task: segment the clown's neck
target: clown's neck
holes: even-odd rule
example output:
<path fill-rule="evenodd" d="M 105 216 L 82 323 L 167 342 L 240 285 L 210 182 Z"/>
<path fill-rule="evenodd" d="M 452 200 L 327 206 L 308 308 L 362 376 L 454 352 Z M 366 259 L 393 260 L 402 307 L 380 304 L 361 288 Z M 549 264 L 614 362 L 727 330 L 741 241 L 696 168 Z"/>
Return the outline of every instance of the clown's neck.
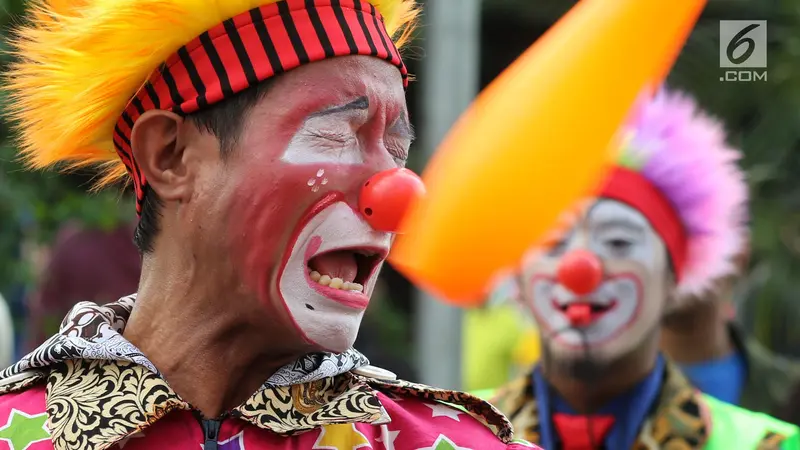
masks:
<path fill-rule="evenodd" d="M 226 270 L 221 264 L 205 269 L 192 259 L 175 254 L 160 254 L 160 260 L 145 256 L 136 304 L 123 334 L 132 343 L 160 370 L 175 392 L 192 405 L 206 418 L 215 418 L 244 402 L 278 369 L 308 352 L 308 348 L 289 347 L 288 332 L 258 309 L 263 307 L 238 293 L 236 286 L 225 286 L 213 272 Z"/>
<path fill-rule="evenodd" d="M 657 333 L 652 336 L 646 338 L 640 347 L 626 356 L 604 367 L 594 375 L 584 374 L 578 377 L 569 369 L 556 364 L 549 364 L 547 358 L 542 358 L 544 376 L 550 386 L 579 414 L 592 414 L 618 397 L 628 392 L 653 372 L 658 356 L 657 341 Z"/>
<path fill-rule="evenodd" d="M 680 364 L 690 364 L 703 362 L 721 358 L 729 355 L 735 350 L 728 327 L 729 318 L 725 315 L 724 302 L 717 299 L 699 302 L 678 313 L 673 313 L 664 320 L 661 338 L 661 348 L 669 358 Z"/>

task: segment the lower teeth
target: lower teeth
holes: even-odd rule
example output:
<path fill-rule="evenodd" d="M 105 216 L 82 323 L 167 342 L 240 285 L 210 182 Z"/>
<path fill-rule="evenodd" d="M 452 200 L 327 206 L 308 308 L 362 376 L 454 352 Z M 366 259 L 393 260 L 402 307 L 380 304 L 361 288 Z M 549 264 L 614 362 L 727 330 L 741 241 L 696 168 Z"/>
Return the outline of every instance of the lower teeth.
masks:
<path fill-rule="evenodd" d="M 352 291 L 363 292 L 363 286 L 358 283 L 349 282 L 337 277 L 332 278 L 328 275 L 322 275 L 316 271 L 311 271 L 309 275 L 313 281 L 321 285 L 336 289 L 347 291 Z"/>

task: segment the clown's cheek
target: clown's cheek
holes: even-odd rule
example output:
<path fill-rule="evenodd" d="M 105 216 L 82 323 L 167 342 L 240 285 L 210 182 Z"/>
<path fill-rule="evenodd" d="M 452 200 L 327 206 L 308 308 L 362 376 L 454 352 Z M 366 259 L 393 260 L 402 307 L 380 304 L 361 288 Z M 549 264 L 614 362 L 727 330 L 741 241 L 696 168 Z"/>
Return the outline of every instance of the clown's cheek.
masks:
<path fill-rule="evenodd" d="M 243 282 L 261 297 L 269 294 L 269 284 L 281 262 L 284 251 L 288 245 L 293 232 L 293 223 L 299 220 L 302 210 L 299 211 L 286 200 L 291 197 L 291 193 L 283 193 L 277 190 L 249 195 L 252 203 L 244 203 L 241 208 L 233 210 L 229 217 L 231 225 L 231 236 L 237 244 L 231 256 L 232 261 L 239 264 L 243 271 Z"/>
<path fill-rule="evenodd" d="M 608 300 L 614 302 L 615 306 L 601 317 L 589 335 L 589 342 L 596 347 L 606 347 L 611 352 L 620 345 L 625 346 L 634 345 L 643 338 L 642 326 L 647 320 L 645 316 L 648 307 L 645 303 L 641 281 L 636 276 L 626 275 L 609 282 L 604 293 Z"/>
<path fill-rule="evenodd" d="M 354 311 L 350 312 L 302 309 L 296 309 L 292 308 L 291 319 L 294 328 L 307 343 L 327 351 L 337 352 L 343 352 L 352 346 L 357 335 L 363 315 L 363 311 Z M 289 298 L 289 294 L 284 294 Z"/>
<path fill-rule="evenodd" d="M 276 268 L 282 263 L 305 221 L 309 220 L 310 209 L 333 192 L 338 192 L 343 197 L 357 197 L 356 192 L 360 186 L 358 174 L 352 167 L 330 164 L 299 166 L 275 161 L 268 172 L 252 170 L 239 174 L 239 181 L 229 213 L 230 235 L 238 245 L 232 256 L 233 260 L 241 263 L 246 272 L 245 281 L 248 286 L 263 294 L 265 276 L 274 281 Z"/>
<path fill-rule="evenodd" d="M 561 312 L 555 309 L 552 304 L 553 300 L 553 291 L 556 285 L 551 281 L 534 278 L 528 289 L 528 297 L 526 304 L 543 331 L 548 332 L 552 332 L 556 329 L 562 327 L 565 321 L 562 316 Z"/>

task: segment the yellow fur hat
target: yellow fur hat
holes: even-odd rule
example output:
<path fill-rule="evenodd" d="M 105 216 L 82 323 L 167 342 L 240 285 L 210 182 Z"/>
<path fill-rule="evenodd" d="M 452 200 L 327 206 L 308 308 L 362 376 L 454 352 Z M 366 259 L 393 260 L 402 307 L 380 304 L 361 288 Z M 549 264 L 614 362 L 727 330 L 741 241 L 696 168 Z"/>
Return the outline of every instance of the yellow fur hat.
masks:
<path fill-rule="evenodd" d="M 103 165 L 104 183 L 119 179 L 127 171 L 134 177 L 137 193 L 144 186 L 125 141 L 136 118 L 147 109 L 167 109 L 186 114 L 240 91 L 260 81 L 305 63 L 345 54 L 362 54 L 380 57 L 396 64 L 408 79 L 397 49 L 406 43 L 419 11 L 413 0 L 35 0 L 28 22 L 19 28 L 11 40 L 17 60 L 6 75 L 10 115 L 16 124 L 23 158 L 33 169 L 59 165 L 70 168 L 92 165 Z"/>

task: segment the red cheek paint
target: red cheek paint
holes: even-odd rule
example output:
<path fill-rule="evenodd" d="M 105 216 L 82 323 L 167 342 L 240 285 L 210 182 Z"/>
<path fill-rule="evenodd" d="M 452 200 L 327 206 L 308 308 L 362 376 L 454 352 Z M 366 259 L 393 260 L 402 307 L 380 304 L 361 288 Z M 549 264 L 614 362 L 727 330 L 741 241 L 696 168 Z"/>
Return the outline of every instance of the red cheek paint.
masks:
<path fill-rule="evenodd" d="M 284 299 L 278 288 L 279 279 L 297 238 L 306 224 L 315 216 L 335 202 L 344 201 L 354 208 L 363 183 L 379 169 L 366 165 L 343 165 L 329 164 L 295 165 L 275 160 L 261 164 L 244 164 L 237 169 L 241 174 L 229 176 L 230 182 L 236 184 L 228 213 L 229 231 L 228 239 L 232 239 L 231 262 L 238 268 L 242 281 L 270 311 L 288 311 L 284 302 L 301 301 L 296 299 Z M 316 190 L 311 190 L 308 183 L 322 169 L 327 182 Z M 322 238 L 317 242 L 311 242 L 318 250 Z"/>
<path fill-rule="evenodd" d="M 619 279 L 628 279 L 635 284 L 637 293 L 635 310 L 628 321 L 607 338 L 602 341 L 591 343 L 596 346 L 602 345 L 615 339 L 639 321 L 644 305 L 644 299 L 647 294 L 644 290 L 644 284 L 637 274 L 629 272 L 623 272 L 606 277 L 603 282 Z M 528 286 L 524 287 L 525 291 L 529 293 L 526 304 L 533 314 L 542 331 L 543 335 L 548 336 L 556 331 L 548 318 L 537 304 L 537 300 L 534 296 L 533 287 L 540 281 L 546 281 L 555 285 L 559 283 L 557 277 L 539 274 L 530 275 Z M 573 326 L 580 327 L 588 326 L 596 319 L 596 315 L 592 313 L 590 304 L 577 303 L 569 306 L 563 313 Z M 558 306 L 554 298 L 549 301 L 553 311 L 558 311 Z M 610 304 L 609 311 L 617 307 L 617 299 Z M 561 343 L 570 348 L 576 349 L 582 347 L 579 345 L 569 345 Z"/>
<path fill-rule="evenodd" d="M 371 141 L 363 144 L 365 148 L 380 148 L 382 155 L 373 155 L 371 150 L 363 150 L 363 164 L 345 164 L 335 162 L 291 163 L 281 158 L 288 152 L 321 152 L 326 151 L 315 146 L 293 142 L 295 135 L 306 120 L 309 113 L 342 101 L 340 91 L 328 88 L 321 96 L 318 90 L 300 89 L 299 85 L 297 90 L 281 99 L 282 106 L 279 111 L 256 108 L 250 119 L 257 124 L 246 128 L 237 150 L 226 163 L 226 179 L 221 198 L 227 223 L 227 236 L 219 236 L 230 243 L 229 259 L 244 288 L 258 298 L 267 310 L 269 316 L 276 312 L 294 323 L 286 305 L 305 300 L 284 297 L 279 291 L 279 281 L 297 239 L 306 224 L 327 207 L 338 201 L 346 202 L 351 208 L 356 209 L 362 184 L 376 173 L 388 168 L 391 161 L 382 145 Z M 312 237 L 302 250 L 306 256 L 316 251 L 322 243 Z M 318 76 L 328 84 L 330 73 L 322 72 Z M 300 328 L 295 324 L 301 336 L 305 336 Z"/>

